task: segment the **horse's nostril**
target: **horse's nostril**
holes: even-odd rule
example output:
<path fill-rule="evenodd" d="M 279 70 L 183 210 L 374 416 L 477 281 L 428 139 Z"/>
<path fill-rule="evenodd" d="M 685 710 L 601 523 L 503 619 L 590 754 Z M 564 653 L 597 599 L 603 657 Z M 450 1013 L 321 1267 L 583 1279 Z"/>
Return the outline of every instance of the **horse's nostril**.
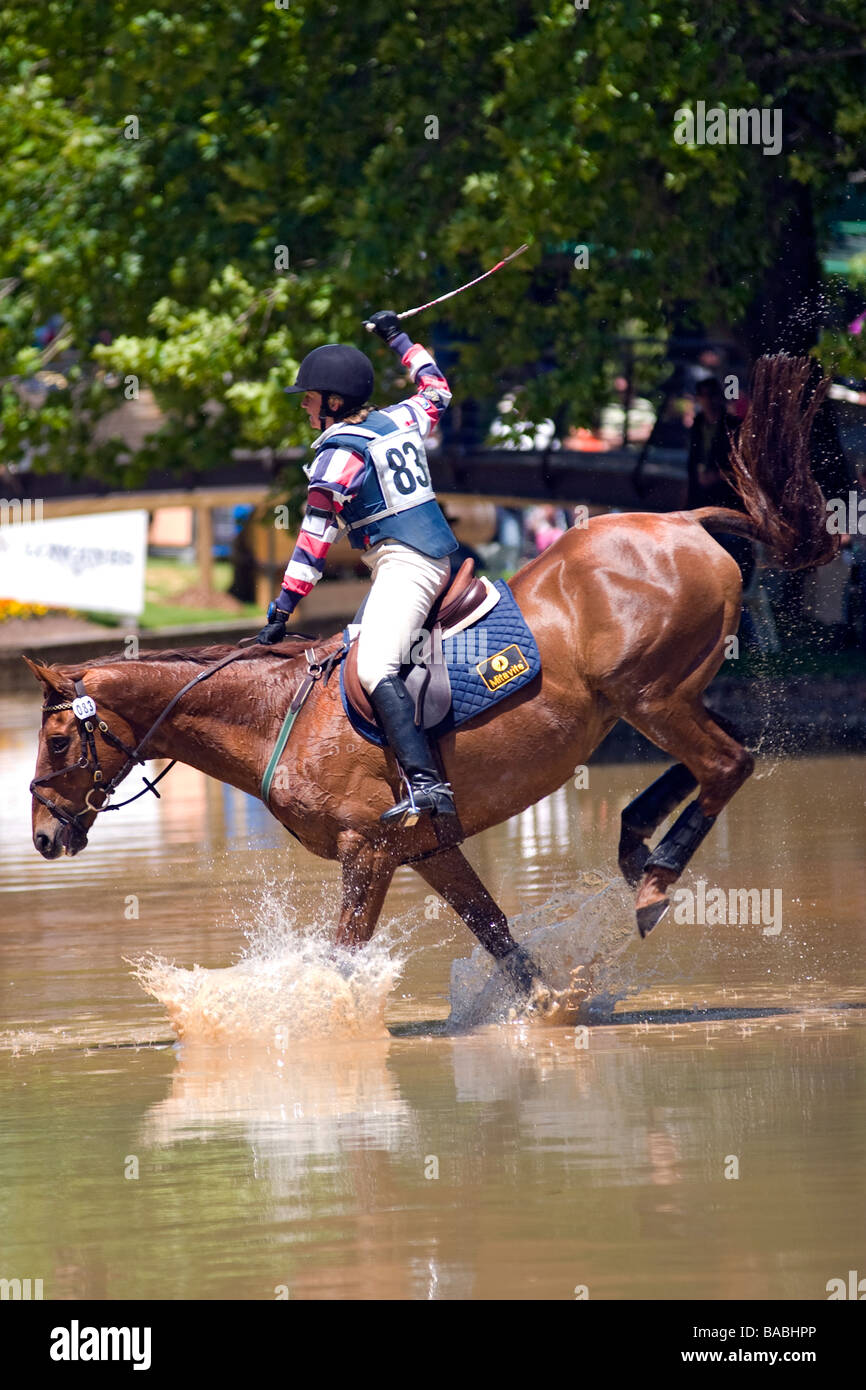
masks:
<path fill-rule="evenodd" d="M 50 847 L 51 842 L 49 837 L 45 832 L 39 831 L 34 836 L 34 843 L 37 850 L 41 853 L 45 853 Z"/>

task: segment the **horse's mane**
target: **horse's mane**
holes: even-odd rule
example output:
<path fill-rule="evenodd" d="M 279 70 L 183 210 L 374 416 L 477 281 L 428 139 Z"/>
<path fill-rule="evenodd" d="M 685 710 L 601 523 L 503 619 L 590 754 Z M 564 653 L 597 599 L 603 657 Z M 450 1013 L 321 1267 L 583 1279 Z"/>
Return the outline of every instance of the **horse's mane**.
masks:
<path fill-rule="evenodd" d="M 121 651 L 73 665 L 55 664 L 49 668 L 73 679 L 78 679 L 89 670 L 124 663 L 182 662 L 203 666 L 209 665 L 225 657 L 236 653 L 238 661 L 257 661 L 276 658 L 293 660 L 313 646 L 319 648 L 321 644 L 319 639 L 301 635 L 290 635 L 278 645 L 252 644 L 242 648 L 226 644 L 197 648 L 142 651 L 136 658 L 131 658 Z"/>

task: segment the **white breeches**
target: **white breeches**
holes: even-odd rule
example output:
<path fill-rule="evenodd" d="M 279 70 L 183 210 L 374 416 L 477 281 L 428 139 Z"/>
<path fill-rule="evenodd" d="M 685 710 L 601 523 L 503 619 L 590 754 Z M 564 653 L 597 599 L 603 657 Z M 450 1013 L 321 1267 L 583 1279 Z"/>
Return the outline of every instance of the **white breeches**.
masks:
<path fill-rule="evenodd" d="M 372 573 L 372 586 L 361 617 L 361 628 L 358 640 L 358 679 L 365 691 L 370 694 L 383 678 L 399 674 L 400 668 L 409 661 L 412 647 L 425 623 L 433 602 L 447 585 L 450 578 L 449 558 L 434 559 L 396 541 L 384 541 L 362 556 Z"/>

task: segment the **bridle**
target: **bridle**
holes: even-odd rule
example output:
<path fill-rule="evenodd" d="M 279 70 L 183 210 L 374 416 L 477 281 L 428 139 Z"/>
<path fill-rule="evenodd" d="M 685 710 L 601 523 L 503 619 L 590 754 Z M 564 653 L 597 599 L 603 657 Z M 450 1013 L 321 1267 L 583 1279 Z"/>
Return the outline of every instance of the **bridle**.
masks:
<path fill-rule="evenodd" d="M 71 826 L 86 834 L 79 818 L 88 811 L 96 814 L 120 809 L 150 791 L 159 798 L 156 786 L 176 764 L 176 758 L 152 780 L 141 774 L 145 785 L 140 791 L 123 802 L 112 805 L 107 804 L 119 784 L 134 765 L 145 765 L 142 750 L 184 694 L 190 689 L 245 653 L 241 650 L 233 652 L 191 679 L 175 694 L 136 746 L 132 748 L 115 734 L 98 715 L 96 702 L 86 691 L 81 679 L 73 681 L 77 698 L 57 704 L 43 706 L 43 715 L 71 709 L 76 718 L 81 744 L 81 755 L 78 760 L 58 770 L 32 780 L 29 790 L 34 799 L 47 808 L 54 818 L 65 826 Z M 77 812 L 69 812 L 36 789 L 65 775 L 76 768 L 90 769 L 93 783 L 85 795 L 85 805 Z M 126 755 L 126 762 L 109 780 L 105 781 L 96 741 L 99 735 L 103 741 Z M 97 791 L 104 797 L 103 803 L 96 807 L 91 799 Z"/>

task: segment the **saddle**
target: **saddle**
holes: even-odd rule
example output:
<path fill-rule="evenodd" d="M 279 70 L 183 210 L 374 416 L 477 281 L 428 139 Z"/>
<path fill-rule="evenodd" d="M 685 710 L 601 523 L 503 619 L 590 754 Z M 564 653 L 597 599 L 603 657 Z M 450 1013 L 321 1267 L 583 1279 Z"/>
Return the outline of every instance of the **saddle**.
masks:
<path fill-rule="evenodd" d="M 451 687 L 447 666 L 441 658 L 442 642 L 480 619 L 492 610 L 500 600 L 501 594 L 489 581 L 475 574 L 473 558 L 464 561 L 450 585 L 432 606 L 426 622 L 426 634 L 421 645 L 417 646 L 405 682 L 415 704 L 415 722 L 419 727 L 432 728 L 446 716 L 451 705 Z M 371 724 L 375 724 L 375 714 L 357 675 L 357 637 L 360 627 L 353 624 L 348 628 L 350 644 L 343 671 L 345 697 L 357 713 Z"/>

